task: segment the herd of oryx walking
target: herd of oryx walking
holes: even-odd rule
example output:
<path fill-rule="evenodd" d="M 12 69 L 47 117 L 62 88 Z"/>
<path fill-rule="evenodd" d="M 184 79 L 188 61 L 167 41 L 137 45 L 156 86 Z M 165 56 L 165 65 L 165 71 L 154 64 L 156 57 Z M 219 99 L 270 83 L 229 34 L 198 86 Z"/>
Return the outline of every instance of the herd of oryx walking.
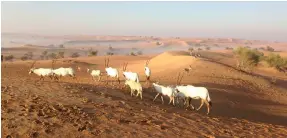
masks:
<path fill-rule="evenodd" d="M 184 101 L 184 106 L 189 107 L 190 105 L 193 110 L 196 108 L 190 103 L 192 99 L 201 99 L 201 104 L 196 110 L 200 110 L 204 103 L 207 107 L 207 114 L 210 114 L 210 109 L 212 105 L 211 99 L 207 88 L 203 87 L 196 87 L 192 85 L 180 85 L 181 81 L 185 74 L 186 73 L 179 73 L 177 79 L 176 85 L 163 85 L 158 82 L 153 82 L 152 85 L 153 90 L 157 93 L 152 101 L 155 101 L 159 95 L 161 98 L 162 104 L 164 104 L 164 96 L 169 97 L 169 103 L 175 105 L 175 98 L 178 105 L 180 100 Z M 69 76 L 76 80 L 75 70 L 71 67 L 66 68 L 62 67 L 57 69 L 54 69 L 55 60 L 52 60 L 52 68 L 34 68 L 36 61 L 33 62 L 30 68 L 29 74 L 33 73 L 40 76 L 40 80 L 44 80 L 44 77 L 50 77 L 51 81 L 53 79 L 58 80 L 62 77 Z M 128 63 L 124 63 L 123 68 L 123 75 L 125 79 L 124 85 L 129 87 L 131 91 L 131 96 L 135 95 L 137 98 L 139 95 L 142 100 L 143 89 L 140 82 L 138 73 L 129 71 L 126 70 Z M 87 73 L 91 75 L 91 76 L 94 81 L 98 78 L 97 81 L 100 81 L 103 74 L 106 74 L 107 80 L 106 78 L 106 83 L 109 83 L 109 78 L 113 78 L 117 80 L 118 84 L 120 84 L 119 73 L 119 69 L 115 68 L 109 66 L 109 58 L 105 59 L 105 72 L 101 72 L 101 70 L 96 70 L 87 68 Z M 146 82 L 150 82 L 151 74 L 151 69 L 148 67 L 150 60 L 147 60 L 145 64 L 144 70 L 146 78 Z M 188 72 L 192 69 L 191 66 L 188 68 L 186 68 L 182 71 Z M 79 71 L 82 69 L 78 66 L 77 69 Z M 134 93 L 137 92 L 137 94 Z"/>

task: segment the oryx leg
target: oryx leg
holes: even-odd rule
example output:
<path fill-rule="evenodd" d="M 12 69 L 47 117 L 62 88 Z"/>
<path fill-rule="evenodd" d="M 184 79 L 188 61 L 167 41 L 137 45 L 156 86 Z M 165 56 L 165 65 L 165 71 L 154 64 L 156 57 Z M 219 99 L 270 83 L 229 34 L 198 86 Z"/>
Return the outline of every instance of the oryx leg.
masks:
<path fill-rule="evenodd" d="M 185 101 L 188 101 L 188 105 L 190 105 L 194 111 L 195 109 L 195 108 L 191 102 L 192 98 L 189 97 L 188 99 L 185 99 Z"/>
<path fill-rule="evenodd" d="M 170 100 L 168 104 L 170 104 L 172 100 L 172 97 L 168 97 L 170 98 Z"/>
<path fill-rule="evenodd" d="M 110 77 L 106 76 L 106 84 L 108 84 L 109 78 Z"/>
<path fill-rule="evenodd" d="M 204 102 L 206 104 L 207 108 L 207 116 L 209 114 L 210 110 L 210 106 L 209 101 L 208 103 L 205 99 Z"/>
<path fill-rule="evenodd" d="M 101 79 L 101 76 L 98 76 L 98 81 L 102 80 Z"/>
<path fill-rule="evenodd" d="M 173 99 L 173 104 L 175 107 L 175 97 L 171 98 Z"/>
<path fill-rule="evenodd" d="M 201 109 L 202 105 L 203 106 L 204 101 L 205 100 L 201 99 L 201 104 L 199 108 L 195 110 L 199 111 L 197 110 Z"/>
<path fill-rule="evenodd" d="M 157 97 L 158 97 L 160 93 L 158 93 L 153 100 L 154 101 L 155 101 Z"/>
<path fill-rule="evenodd" d="M 131 98 L 133 95 L 133 90 L 131 88 Z"/>
<path fill-rule="evenodd" d="M 163 95 L 161 95 L 162 103 L 163 104 L 164 104 Z"/>
<path fill-rule="evenodd" d="M 43 79 L 44 81 L 42 74 L 40 77 L 40 81 L 41 80 Z"/>

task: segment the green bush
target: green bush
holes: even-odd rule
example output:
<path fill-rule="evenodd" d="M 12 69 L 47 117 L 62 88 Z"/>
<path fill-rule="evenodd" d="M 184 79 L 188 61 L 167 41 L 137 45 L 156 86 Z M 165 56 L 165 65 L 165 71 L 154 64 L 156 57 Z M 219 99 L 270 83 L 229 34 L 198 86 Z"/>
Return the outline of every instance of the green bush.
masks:
<path fill-rule="evenodd" d="M 21 57 L 22 62 L 23 61 L 28 60 L 28 57 L 24 55 L 24 56 Z"/>
<path fill-rule="evenodd" d="M 64 58 L 64 52 L 62 51 L 57 53 L 59 54 L 57 55 L 59 59 L 60 58 Z"/>
<path fill-rule="evenodd" d="M 137 54 L 138 55 L 142 55 L 143 54 L 142 51 L 138 51 Z"/>
<path fill-rule="evenodd" d="M 265 60 L 268 64 L 270 67 L 274 67 L 279 70 L 282 69 L 287 68 L 287 59 L 282 58 L 281 56 L 277 54 L 272 53 L 268 55 L 265 59 Z"/>
<path fill-rule="evenodd" d="M 13 55 L 9 55 L 5 57 L 4 56 L 5 61 L 10 61 L 14 59 L 14 56 Z"/>
<path fill-rule="evenodd" d="M 47 57 L 52 59 L 56 59 L 57 58 L 57 54 L 53 53 L 50 53 L 50 55 L 49 53 Z"/>
<path fill-rule="evenodd" d="M 239 67 L 241 69 L 251 69 L 258 64 L 264 55 L 263 53 L 258 51 L 259 50 L 254 49 L 250 49 L 245 47 L 239 47 L 235 49 L 234 52 L 236 56 L 237 60 L 237 67 Z"/>
<path fill-rule="evenodd" d="M 267 51 L 274 52 L 274 48 L 273 48 L 269 46 L 267 46 L 266 49 Z"/>
<path fill-rule="evenodd" d="M 33 56 L 33 52 L 28 52 L 23 55 L 25 56 L 29 59 L 32 59 L 34 55 Z"/>
<path fill-rule="evenodd" d="M 130 55 L 133 56 L 138 56 L 133 52 L 131 52 Z"/>
<path fill-rule="evenodd" d="M 72 58 L 76 58 L 80 56 L 79 53 L 76 52 L 71 55 Z"/>
<path fill-rule="evenodd" d="M 97 50 L 95 51 L 92 50 L 91 52 L 90 50 L 88 56 L 97 56 L 98 52 Z"/>
<path fill-rule="evenodd" d="M 114 53 L 112 52 L 107 52 L 106 55 L 114 55 Z"/>
<path fill-rule="evenodd" d="M 191 46 L 189 49 L 188 47 L 188 51 L 191 52 L 194 50 Z"/>

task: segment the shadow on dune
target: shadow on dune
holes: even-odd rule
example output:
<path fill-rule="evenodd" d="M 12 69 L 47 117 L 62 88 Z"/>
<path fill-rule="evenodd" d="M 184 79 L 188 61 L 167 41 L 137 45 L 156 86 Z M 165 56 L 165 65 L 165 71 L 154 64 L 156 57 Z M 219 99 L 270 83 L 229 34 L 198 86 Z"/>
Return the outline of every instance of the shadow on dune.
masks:
<path fill-rule="evenodd" d="M 283 104 L 281 104 L 271 101 L 259 99 L 248 95 L 247 91 L 241 89 L 243 88 L 237 88 L 233 86 L 229 86 L 209 83 L 206 83 L 202 84 L 195 84 L 195 86 L 205 86 L 209 88 L 209 92 L 213 102 L 213 106 L 212 115 L 217 116 L 246 119 L 251 121 L 255 121 L 274 124 L 283 125 L 287 125 L 287 121 L 281 121 L 287 119 L 287 117 L 279 116 L 268 114 L 265 113 L 251 107 L 250 106 L 287 106 Z M 238 92 L 242 92 L 243 93 L 238 93 Z M 226 91 L 221 91 L 224 90 Z"/>
<path fill-rule="evenodd" d="M 248 75 L 262 78 L 268 81 L 269 83 L 272 79 L 272 77 L 267 76 L 258 74 L 258 73 L 249 72 L 242 70 L 238 69 L 235 67 L 234 66 L 223 63 L 218 60 L 213 59 L 205 56 L 204 55 L 202 60 L 209 62 L 217 63 L 218 64 L 226 67 L 231 68 L 241 73 Z M 282 88 L 287 89 L 287 80 L 279 79 L 281 78 L 276 78 L 276 83 L 275 85 Z"/>
<path fill-rule="evenodd" d="M 257 105 L 266 106 L 286 106 L 273 102 L 259 99 L 247 95 L 234 92 L 234 90 L 238 91 L 240 89 L 230 86 L 220 85 L 216 84 L 207 83 L 203 84 L 194 84 L 200 86 L 198 85 L 209 87 L 212 101 L 213 105 L 210 116 L 219 117 L 236 118 L 250 120 L 250 121 L 268 123 L 274 124 L 283 125 L 287 126 L 287 122 L 282 120 L 286 120 L 286 117 L 268 114 L 265 113 L 250 107 L 250 105 L 259 106 Z M 206 112 L 206 108 L 204 105 L 201 110 L 197 112 L 193 111 L 187 111 L 182 107 L 168 105 L 168 98 L 164 97 L 165 104 L 163 106 L 159 97 L 155 102 L 152 101 L 156 93 L 152 92 L 151 88 L 144 88 L 143 96 L 143 100 L 130 96 L 130 89 L 120 89 L 125 84 L 121 83 L 120 85 L 112 86 L 84 84 L 72 83 L 60 82 L 60 83 L 74 87 L 87 89 L 85 91 L 81 91 L 82 95 L 88 97 L 94 101 L 100 101 L 99 96 L 96 95 L 96 93 L 102 93 L 106 96 L 110 97 L 114 100 L 124 101 L 126 103 L 135 108 L 138 108 L 146 110 L 151 110 L 148 106 L 155 105 L 167 110 L 167 114 L 172 113 L 178 113 L 182 114 L 187 117 L 191 114 L 202 114 L 204 117 Z M 201 102 L 198 100 L 192 100 L 193 105 L 197 108 Z M 221 91 L 222 88 L 226 91 Z M 92 89 L 94 91 L 88 91 Z M 100 102 L 105 102 L 104 100 Z M 193 117 L 189 119 L 194 119 Z"/>

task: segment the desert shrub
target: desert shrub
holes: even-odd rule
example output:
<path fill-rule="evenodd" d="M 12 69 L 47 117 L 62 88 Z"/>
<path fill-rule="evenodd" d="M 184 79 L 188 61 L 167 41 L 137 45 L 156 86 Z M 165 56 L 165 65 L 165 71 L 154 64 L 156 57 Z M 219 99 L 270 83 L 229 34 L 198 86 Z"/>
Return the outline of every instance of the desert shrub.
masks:
<path fill-rule="evenodd" d="M 234 52 L 236 56 L 237 60 L 237 67 L 241 68 L 239 69 L 249 70 L 251 69 L 258 64 L 260 60 L 264 55 L 263 53 L 258 51 L 254 49 L 249 49 L 245 47 L 239 47 L 235 49 Z"/>
<path fill-rule="evenodd" d="M 40 56 L 41 59 L 48 59 L 48 51 L 43 51 L 41 55 Z"/>
<path fill-rule="evenodd" d="M 160 42 L 156 42 L 156 45 L 161 45 L 161 43 Z"/>
<path fill-rule="evenodd" d="M 110 45 L 109 46 L 109 50 L 112 51 L 115 49 Z"/>
<path fill-rule="evenodd" d="M 60 58 L 64 58 L 64 53 L 65 52 L 61 51 L 59 53 L 58 51 L 57 57 Z"/>
<path fill-rule="evenodd" d="M 89 52 L 88 56 L 97 56 L 98 52 L 97 50 L 93 51 L 94 50 L 90 51 Z"/>
<path fill-rule="evenodd" d="M 203 49 L 199 48 L 197 50 L 199 51 Z"/>
<path fill-rule="evenodd" d="M 130 52 L 130 55 L 133 56 L 137 56 L 134 52 Z"/>
<path fill-rule="evenodd" d="M 265 48 L 264 47 L 260 47 L 259 50 L 265 50 Z"/>
<path fill-rule="evenodd" d="M 114 55 L 114 53 L 112 52 L 107 52 L 106 55 Z"/>
<path fill-rule="evenodd" d="M 75 52 L 71 54 L 72 59 L 73 58 L 76 58 L 80 56 L 81 55 L 77 52 Z"/>
<path fill-rule="evenodd" d="M 61 44 L 60 43 L 59 48 L 64 48 L 64 46 L 65 45 Z"/>
<path fill-rule="evenodd" d="M 142 55 L 143 54 L 142 51 L 138 51 L 137 54 L 138 55 Z"/>
<path fill-rule="evenodd" d="M 268 64 L 270 67 L 274 67 L 278 70 L 282 70 L 283 69 L 284 71 L 286 67 L 287 69 L 287 59 L 282 58 L 281 56 L 277 54 L 272 53 L 268 55 L 265 59 L 265 60 Z"/>
<path fill-rule="evenodd" d="M 233 48 L 229 47 L 224 48 L 227 50 L 233 50 Z"/>
<path fill-rule="evenodd" d="M 28 60 L 28 57 L 24 55 L 24 56 L 21 57 L 22 62 L 23 61 Z"/>
<path fill-rule="evenodd" d="M 188 47 L 188 51 L 191 52 L 194 50 L 191 46 L 189 49 Z"/>
<path fill-rule="evenodd" d="M 210 47 L 205 47 L 206 50 L 210 50 Z"/>
<path fill-rule="evenodd" d="M 5 57 L 4 56 L 5 61 L 10 61 L 14 59 L 14 56 L 13 55 L 9 55 Z"/>
<path fill-rule="evenodd" d="M 274 48 L 273 48 L 269 46 L 267 46 L 266 49 L 267 51 L 274 52 Z"/>
<path fill-rule="evenodd" d="M 41 60 L 44 60 L 46 58 L 42 55 L 39 56 Z"/>
<path fill-rule="evenodd" d="M 196 44 L 194 45 L 198 47 L 202 45 L 200 43 L 196 43 Z"/>
<path fill-rule="evenodd" d="M 27 59 L 32 59 L 34 55 L 33 56 L 33 52 L 28 52 L 23 55 L 27 57 Z"/>
<path fill-rule="evenodd" d="M 46 56 L 51 59 L 56 59 L 57 58 L 57 54 L 53 53 L 51 53 Z"/>

